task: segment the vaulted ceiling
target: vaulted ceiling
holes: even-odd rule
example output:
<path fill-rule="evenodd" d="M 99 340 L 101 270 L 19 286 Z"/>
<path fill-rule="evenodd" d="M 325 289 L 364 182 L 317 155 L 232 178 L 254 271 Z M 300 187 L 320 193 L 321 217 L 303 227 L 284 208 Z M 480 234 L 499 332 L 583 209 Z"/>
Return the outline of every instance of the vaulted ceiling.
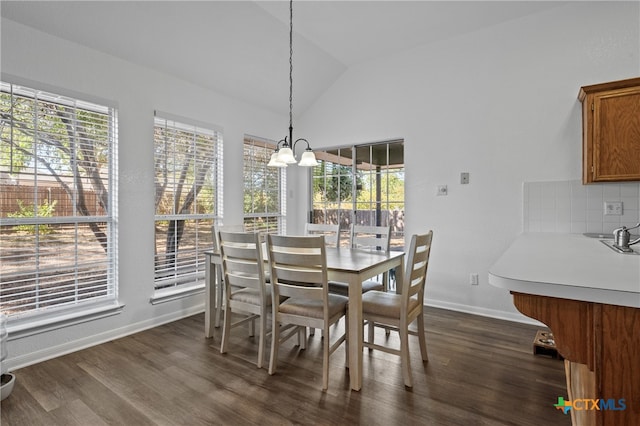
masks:
<path fill-rule="evenodd" d="M 0 7 L 2 17 L 59 37 L 126 60 L 136 64 L 170 74 L 190 82 L 283 114 L 289 111 L 289 1 L 3 1 Z M 299 116 L 350 67 L 369 61 L 390 60 L 395 53 L 427 44 L 469 33 L 561 5 L 564 2 L 516 1 L 294 1 L 294 23 L 294 112 Z"/>

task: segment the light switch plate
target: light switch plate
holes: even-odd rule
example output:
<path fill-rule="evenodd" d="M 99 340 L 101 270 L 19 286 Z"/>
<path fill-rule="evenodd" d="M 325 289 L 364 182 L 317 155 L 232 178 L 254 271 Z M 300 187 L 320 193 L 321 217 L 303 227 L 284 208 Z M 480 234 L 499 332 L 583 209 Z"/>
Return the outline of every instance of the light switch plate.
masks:
<path fill-rule="evenodd" d="M 622 215 L 623 213 L 623 203 L 620 201 L 605 201 L 604 204 L 604 215 Z"/>
<path fill-rule="evenodd" d="M 479 274 L 477 273 L 471 273 L 469 277 L 469 284 L 474 285 L 479 285 Z"/>
<path fill-rule="evenodd" d="M 460 177 L 460 183 L 463 184 L 469 184 L 469 173 L 467 172 L 461 172 Z"/>

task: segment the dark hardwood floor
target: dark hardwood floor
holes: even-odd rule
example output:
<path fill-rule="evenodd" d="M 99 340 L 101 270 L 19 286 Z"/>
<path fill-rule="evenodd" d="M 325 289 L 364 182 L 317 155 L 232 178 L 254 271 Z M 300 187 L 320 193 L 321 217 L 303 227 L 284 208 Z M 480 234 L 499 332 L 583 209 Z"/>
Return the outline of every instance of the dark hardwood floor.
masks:
<path fill-rule="evenodd" d="M 350 391 L 343 347 L 332 356 L 328 392 L 321 392 L 322 370 L 320 332 L 310 338 L 307 350 L 299 351 L 294 340 L 286 343 L 279 357 L 278 370 L 273 377 L 254 365 L 258 342 L 239 329 L 234 330 L 229 354 L 219 354 L 220 329 L 213 339 L 204 339 L 202 314 L 18 370 L 14 392 L 1 403 L 1 425 L 276 425 L 299 424 L 337 425 L 355 424 L 370 425 L 571 425 L 570 418 L 554 408 L 558 396 L 566 396 L 563 362 L 549 357 L 532 355 L 532 343 L 537 327 L 427 307 L 427 340 L 430 362 L 422 365 L 416 336 L 410 337 L 414 386 L 412 390 L 405 390 L 398 356 L 365 349 L 363 390 L 359 392 Z M 385 340 L 384 332 L 379 330 L 377 341 Z M 390 339 L 397 342 L 397 335 L 393 332 Z"/>

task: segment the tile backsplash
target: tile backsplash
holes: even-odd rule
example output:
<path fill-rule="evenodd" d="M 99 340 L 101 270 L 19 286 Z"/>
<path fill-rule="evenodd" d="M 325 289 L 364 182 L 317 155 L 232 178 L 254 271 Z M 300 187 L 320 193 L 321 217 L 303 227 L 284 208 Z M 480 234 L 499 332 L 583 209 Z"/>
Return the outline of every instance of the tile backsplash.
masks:
<path fill-rule="evenodd" d="M 527 182 L 523 183 L 523 232 L 592 233 L 610 233 L 616 228 L 624 225 L 630 227 L 640 222 L 640 183 L 608 183 L 583 185 L 579 179 L 569 181 Z M 623 202 L 623 215 L 604 215 L 604 202 L 619 202 Z"/>

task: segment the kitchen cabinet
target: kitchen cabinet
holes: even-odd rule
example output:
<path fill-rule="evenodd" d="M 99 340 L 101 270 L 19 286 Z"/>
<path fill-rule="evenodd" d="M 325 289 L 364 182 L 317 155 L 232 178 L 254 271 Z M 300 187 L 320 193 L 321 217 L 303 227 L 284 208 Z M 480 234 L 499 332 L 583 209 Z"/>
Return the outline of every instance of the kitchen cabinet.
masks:
<path fill-rule="evenodd" d="M 629 79 L 581 87 L 578 97 L 582 104 L 583 138 L 583 183 L 629 181 L 640 181 L 640 78 Z"/>

